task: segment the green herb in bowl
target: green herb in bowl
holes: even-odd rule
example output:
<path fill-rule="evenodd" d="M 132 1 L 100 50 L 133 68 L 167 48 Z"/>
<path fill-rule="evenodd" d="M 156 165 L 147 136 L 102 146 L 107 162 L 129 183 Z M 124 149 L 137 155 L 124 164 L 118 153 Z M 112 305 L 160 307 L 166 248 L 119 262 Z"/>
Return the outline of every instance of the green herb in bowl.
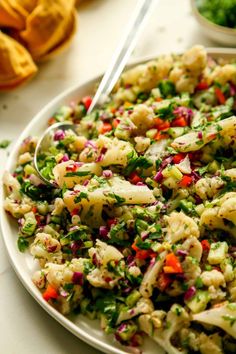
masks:
<path fill-rule="evenodd" d="M 232 28 L 236 28 L 236 0 L 196 0 L 196 4 L 198 9 L 202 16 L 203 16 L 208 20 L 212 22 L 221 26 Z"/>

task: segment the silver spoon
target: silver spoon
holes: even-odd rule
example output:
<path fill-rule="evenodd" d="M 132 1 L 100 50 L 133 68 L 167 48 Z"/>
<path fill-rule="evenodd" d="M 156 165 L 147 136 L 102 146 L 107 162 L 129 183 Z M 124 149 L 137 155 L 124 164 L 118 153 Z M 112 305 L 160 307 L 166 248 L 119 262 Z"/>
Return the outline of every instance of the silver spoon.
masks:
<path fill-rule="evenodd" d="M 111 63 L 104 75 L 102 79 L 90 106 L 87 112 L 88 115 L 93 110 L 103 104 L 107 100 L 109 95 L 121 74 L 137 42 L 139 36 L 146 22 L 151 11 L 150 12 L 151 5 L 158 2 L 158 0 L 139 0 L 124 36 L 124 37 L 117 48 L 112 58 Z M 60 122 L 54 124 L 47 129 L 39 140 L 36 147 L 34 157 L 34 166 L 40 178 L 47 184 L 54 186 L 53 182 L 44 177 L 41 173 L 38 164 L 38 157 L 43 151 L 47 151 L 52 144 L 55 130 L 59 129 L 65 131 L 69 129 L 73 130 L 76 134 L 75 124 L 67 122 Z"/>

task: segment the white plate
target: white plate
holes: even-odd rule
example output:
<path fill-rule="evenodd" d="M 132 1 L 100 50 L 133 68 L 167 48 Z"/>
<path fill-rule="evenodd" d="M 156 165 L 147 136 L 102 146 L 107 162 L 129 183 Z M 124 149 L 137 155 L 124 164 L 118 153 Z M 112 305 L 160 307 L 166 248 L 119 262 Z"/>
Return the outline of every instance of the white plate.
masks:
<path fill-rule="evenodd" d="M 113 337 L 105 335 L 100 328 L 98 321 L 93 321 L 80 315 L 76 316 L 65 317 L 43 300 L 41 293 L 32 282 L 31 277 L 33 273 L 38 267 L 37 262 L 33 260 L 32 256 L 28 253 L 20 253 L 17 247 L 17 223 L 5 213 L 2 207 L 0 213 L 2 233 L 4 242 L 12 265 L 17 275 L 25 287 L 40 305 L 55 319 L 61 324 L 75 335 L 84 341 L 105 353 L 112 354 L 123 354 L 128 353 L 116 342 L 114 342 Z M 95 84 L 99 81 L 100 77 L 98 77 L 80 86 L 73 87 L 59 95 L 47 105 L 35 116 L 22 133 L 13 148 L 7 162 L 6 168 L 9 172 L 14 170 L 19 147 L 23 139 L 30 135 L 41 135 L 46 127 L 48 118 L 50 118 L 61 105 L 69 103 L 72 100 L 80 98 L 92 92 Z M 232 58 L 236 58 L 236 49 L 212 48 L 207 51 L 216 58 L 220 56 L 228 59 Z M 157 345 L 150 340 L 146 340 L 143 350 L 145 354 L 162 354 L 163 352 Z M 5 196 L 2 185 L 0 199 L 2 206 Z M 131 65 L 140 64 L 148 59 L 143 59 Z"/>

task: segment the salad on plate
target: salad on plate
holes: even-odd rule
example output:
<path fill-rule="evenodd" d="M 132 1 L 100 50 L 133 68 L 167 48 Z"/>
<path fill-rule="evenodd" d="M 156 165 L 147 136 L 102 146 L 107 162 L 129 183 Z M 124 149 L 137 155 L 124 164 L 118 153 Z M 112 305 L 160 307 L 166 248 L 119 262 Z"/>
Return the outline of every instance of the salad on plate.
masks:
<path fill-rule="evenodd" d="M 3 179 L 6 191 L 4 208 L 19 224 L 18 248 L 20 252 L 29 252 L 38 262 L 39 268 L 32 276 L 32 280 L 42 293 L 42 297 L 63 314 L 80 313 L 92 319 L 99 319 L 103 332 L 114 335 L 114 340 L 137 353 L 141 350 L 144 334 L 152 338 L 169 354 L 192 353 L 236 353 L 236 120 L 236 61 L 210 58 L 202 46 L 194 46 L 181 55 L 166 55 L 137 66 L 123 73 L 107 103 L 87 116 L 86 114 L 92 99 L 89 95 L 76 102 L 60 107 L 48 121 L 49 125 L 57 122 L 68 121 L 75 123 L 77 132 L 57 130 L 50 149 L 39 156 L 38 163 L 42 175 L 53 183 L 54 187 L 45 184 L 38 176 L 33 164 L 34 152 L 39 137 L 29 136 L 21 144 L 14 173 L 5 172 Z"/>

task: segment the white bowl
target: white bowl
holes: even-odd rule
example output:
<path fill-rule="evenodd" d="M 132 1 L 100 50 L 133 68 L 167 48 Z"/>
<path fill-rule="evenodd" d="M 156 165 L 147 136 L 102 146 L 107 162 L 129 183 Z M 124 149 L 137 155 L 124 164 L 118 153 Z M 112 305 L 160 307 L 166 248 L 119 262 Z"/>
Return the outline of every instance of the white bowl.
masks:
<path fill-rule="evenodd" d="M 205 34 L 207 36 L 214 41 L 221 44 L 225 46 L 231 46 L 236 47 L 236 29 L 231 28 L 218 25 L 206 19 L 199 11 L 196 5 L 196 0 L 191 0 L 191 6 L 193 14 L 201 29 Z"/>
<path fill-rule="evenodd" d="M 98 349 L 109 354 L 127 354 L 127 350 L 112 339 L 112 336 L 105 335 L 99 325 L 98 321 L 93 321 L 80 315 L 76 316 L 65 317 L 46 302 L 42 297 L 40 292 L 33 283 L 31 279 L 32 274 L 38 267 L 37 263 L 29 253 L 20 253 L 16 245 L 17 235 L 17 224 L 5 211 L 1 206 L 0 211 L 1 230 L 4 242 L 12 265 L 17 275 L 25 287 L 40 305 L 55 319 L 66 328 L 79 338 Z M 41 135 L 46 128 L 48 118 L 61 106 L 93 92 L 95 85 L 101 78 L 96 76 L 96 78 L 82 85 L 73 87 L 58 96 L 46 105 L 31 121 L 19 137 L 7 161 L 6 170 L 13 172 L 16 162 L 19 147 L 23 139 L 30 135 Z M 214 57 L 222 57 L 226 59 L 236 58 L 236 49 L 212 48 L 207 51 Z M 163 354 L 163 350 L 155 343 L 150 339 L 145 341 L 143 352 L 146 354 Z M 0 205 L 2 206 L 4 201 L 5 195 L 3 186 L 1 184 L 0 189 Z M 153 59 L 153 57 L 135 63 L 135 65 Z"/>

